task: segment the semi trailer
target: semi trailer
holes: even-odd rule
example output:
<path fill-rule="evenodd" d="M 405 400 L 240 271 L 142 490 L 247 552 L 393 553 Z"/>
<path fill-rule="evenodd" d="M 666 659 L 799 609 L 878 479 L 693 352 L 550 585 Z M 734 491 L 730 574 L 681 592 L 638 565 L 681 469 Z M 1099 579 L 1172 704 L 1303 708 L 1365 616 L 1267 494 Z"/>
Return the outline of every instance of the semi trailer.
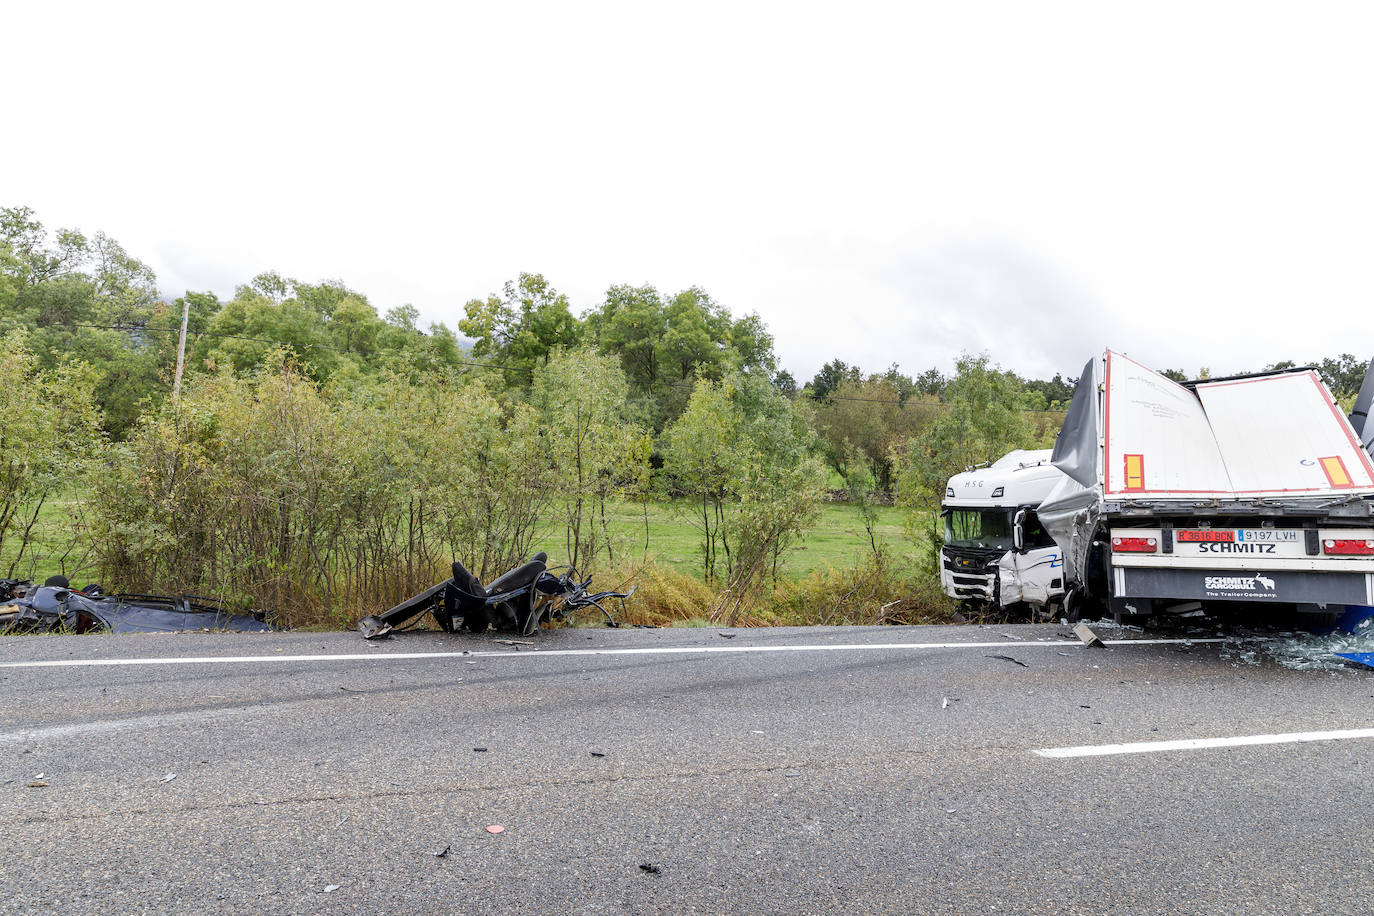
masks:
<path fill-rule="evenodd" d="M 1067 617 L 1111 615 L 1120 622 L 1201 609 L 1247 614 L 1278 607 L 1318 622 L 1337 619 L 1348 607 L 1374 605 L 1374 431 L 1367 414 L 1374 394 L 1374 364 L 1349 417 L 1344 414 L 1314 369 L 1304 368 L 1177 383 L 1121 353 L 1109 350 L 1085 365 L 1049 463 L 1062 474 L 1054 487 L 1036 507 L 1036 517 L 1062 552 Z"/>

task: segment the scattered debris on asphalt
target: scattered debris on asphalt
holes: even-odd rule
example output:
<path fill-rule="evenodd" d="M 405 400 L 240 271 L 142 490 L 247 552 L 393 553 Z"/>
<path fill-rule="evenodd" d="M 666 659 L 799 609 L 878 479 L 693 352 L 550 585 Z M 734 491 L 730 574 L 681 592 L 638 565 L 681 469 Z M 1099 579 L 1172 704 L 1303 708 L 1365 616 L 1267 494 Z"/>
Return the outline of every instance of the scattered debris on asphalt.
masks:
<path fill-rule="evenodd" d="M 44 788 L 50 786 L 50 783 L 46 781 L 36 780 L 27 784 L 27 787 L 32 788 Z"/>
<path fill-rule="evenodd" d="M 328 894 L 333 892 L 342 886 L 334 884 L 330 884 L 325 886 L 324 893 Z"/>
<path fill-rule="evenodd" d="M 451 845 L 446 845 L 439 851 L 431 853 L 435 858 L 443 858 L 447 857 L 451 849 Z"/>
<path fill-rule="evenodd" d="M 473 748 L 473 751 L 477 753 L 486 753 L 488 750 L 488 748 L 484 746 L 478 746 Z"/>
<path fill-rule="evenodd" d="M 642 863 L 638 866 L 640 870 L 648 874 L 657 875 L 661 875 L 661 868 L 650 863 Z"/>
<path fill-rule="evenodd" d="M 497 824 L 493 825 L 490 825 L 485 828 L 489 834 L 497 835 L 505 832 L 504 826 Z"/>
<path fill-rule="evenodd" d="M 1086 623 L 1080 622 L 1074 628 L 1074 633 L 1086 646 L 1096 648 L 1105 648 L 1105 643 Z"/>
<path fill-rule="evenodd" d="M 1029 667 L 1027 664 L 1007 655 L 994 654 L 992 655 L 986 655 L 983 657 L 1002 660 L 1014 663 L 1022 667 Z"/>
<path fill-rule="evenodd" d="M 722 638 L 733 639 L 738 635 L 734 633 L 722 633 L 724 632 L 716 634 Z"/>
<path fill-rule="evenodd" d="M 175 779 L 177 774 L 169 772 L 158 781 L 162 783 L 167 783 Z"/>
<path fill-rule="evenodd" d="M 950 704 L 950 698 L 946 696 L 942 699 L 941 709 L 947 709 Z"/>
<path fill-rule="evenodd" d="M 596 751 L 589 751 L 592 757 L 603 758 L 607 755 L 605 753 Z"/>

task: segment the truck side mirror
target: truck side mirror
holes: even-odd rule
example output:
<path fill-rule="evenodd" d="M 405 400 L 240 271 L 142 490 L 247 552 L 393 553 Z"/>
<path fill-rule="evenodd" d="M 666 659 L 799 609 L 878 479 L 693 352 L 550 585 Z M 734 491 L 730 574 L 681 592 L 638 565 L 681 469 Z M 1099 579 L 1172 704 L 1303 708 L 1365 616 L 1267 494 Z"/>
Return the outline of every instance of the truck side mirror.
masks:
<path fill-rule="evenodd" d="M 1016 514 L 1013 527 L 1013 543 L 1014 547 L 1017 552 L 1024 552 L 1024 524 L 1026 513 L 1026 509 L 1019 509 Z"/>

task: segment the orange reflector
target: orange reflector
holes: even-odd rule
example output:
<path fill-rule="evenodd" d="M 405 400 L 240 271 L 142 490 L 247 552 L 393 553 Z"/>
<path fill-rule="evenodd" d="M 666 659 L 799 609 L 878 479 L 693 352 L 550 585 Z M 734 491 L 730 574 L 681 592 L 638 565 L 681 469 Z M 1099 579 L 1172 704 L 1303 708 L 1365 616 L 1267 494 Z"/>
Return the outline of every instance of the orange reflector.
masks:
<path fill-rule="evenodd" d="M 1143 491 L 1145 488 L 1143 472 L 1143 454 L 1127 454 L 1124 456 L 1125 462 L 1125 491 Z"/>
<path fill-rule="evenodd" d="M 1344 488 L 1353 487 L 1354 484 L 1340 456 L 1321 457 L 1319 461 L 1332 487 L 1337 488 Z"/>

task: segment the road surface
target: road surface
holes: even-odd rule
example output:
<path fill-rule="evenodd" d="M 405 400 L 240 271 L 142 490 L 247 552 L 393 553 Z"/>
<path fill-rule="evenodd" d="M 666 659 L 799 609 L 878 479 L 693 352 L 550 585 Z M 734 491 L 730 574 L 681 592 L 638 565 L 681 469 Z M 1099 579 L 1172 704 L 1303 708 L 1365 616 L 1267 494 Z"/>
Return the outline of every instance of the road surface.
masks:
<path fill-rule="evenodd" d="M 1058 626 L 743 630 L 557 630 L 514 645 L 488 637 L 416 633 L 372 645 L 351 634 L 180 635 L 0 639 L 0 912 L 549 913 L 1367 913 L 1372 905 L 1374 670 L 1292 671 L 1269 662 L 1246 666 L 1216 643 L 1170 640 L 1085 648 Z"/>

